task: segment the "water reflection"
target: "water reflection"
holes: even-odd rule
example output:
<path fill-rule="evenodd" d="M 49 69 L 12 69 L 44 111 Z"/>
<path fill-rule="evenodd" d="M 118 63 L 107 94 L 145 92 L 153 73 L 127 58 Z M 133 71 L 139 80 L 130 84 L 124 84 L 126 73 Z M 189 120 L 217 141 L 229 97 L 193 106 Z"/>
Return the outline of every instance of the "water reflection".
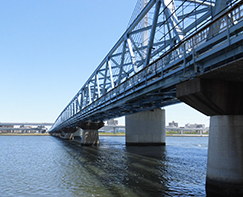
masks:
<path fill-rule="evenodd" d="M 165 175 L 166 173 L 166 147 L 164 146 L 155 147 L 131 146 L 126 147 L 126 152 L 128 156 L 127 164 L 130 177 L 131 177 L 127 185 L 137 188 L 136 193 L 140 196 L 162 196 L 166 194 L 169 190 L 168 186 L 168 181 Z"/>
<path fill-rule="evenodd" d="M 82 147 L 77 144 L 73 144 L 69 142 L 61 142 L 66 149 L 81 165 L 88 173 L 94 177 L 111 196 L 164 196 L 189 195 L 205 196 L 204 185 L 204 179 L 198 179 L 198 174 L 205 176 L 206 162 L 201 169 L 197 162 L 192 161 L 198 156 L 198 162 L 200 162 L 201 153 L 195 152 L 189 148 L 178 148 L 167 146 L 135 147 L 137 146 L 126 147 L 123 142 L 114 140 L 108 142 L 104 139 L 100 147 Z M 98 193 L 97 194 L 101 192 L 97 189 Z M 181 155 L 182 151 L 184 155 Z M 190 158 L 184 156 L 186 156 L 192 157 Z M 110 142 L 110 144 L 105 144 Z"/>
<path fill-rule="evenodd" d="M 66 196 L 70 197 L 75 196 L 138 196 L 205 196 L 205 184 L 207 149 L 207 142 L 205 139 L 167 138 L 167 146 L 163 147 L 125 147 L 125 137 L 100 137 L 101 146 L 97 147 L 81 147 L 79 143 L 72 141 L 72 142 L 49 136 L 43 137 L 0 137 L 2 151 L 0 153 L 0 176 L 5 178 L 0 183 L 1 196 Z"/>

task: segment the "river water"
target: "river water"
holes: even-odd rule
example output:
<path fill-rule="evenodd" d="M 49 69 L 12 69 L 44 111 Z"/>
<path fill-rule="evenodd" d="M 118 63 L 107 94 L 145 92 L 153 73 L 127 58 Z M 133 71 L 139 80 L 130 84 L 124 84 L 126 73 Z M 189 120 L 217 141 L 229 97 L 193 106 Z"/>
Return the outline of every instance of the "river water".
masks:
<path fill-rule="evenodd" d="M 0 143 L 1 147 L 0 156 L 0 196 L 65 196 L 69 197 L 76 196 L 100 196 L 104 197 L 115 196 L 138 197 L 177 196 L 206 196 L 205 191 L 206 168 L 207 158 L 208 137 L 166 137 L 167 146 L 163 147 L 125 147 L 125 137 L 108 137 L 100 136 L 101 145 L 98 147 L 82 147 L 74 142 L 67 141 L 51 136 L 0 136 Z"/>

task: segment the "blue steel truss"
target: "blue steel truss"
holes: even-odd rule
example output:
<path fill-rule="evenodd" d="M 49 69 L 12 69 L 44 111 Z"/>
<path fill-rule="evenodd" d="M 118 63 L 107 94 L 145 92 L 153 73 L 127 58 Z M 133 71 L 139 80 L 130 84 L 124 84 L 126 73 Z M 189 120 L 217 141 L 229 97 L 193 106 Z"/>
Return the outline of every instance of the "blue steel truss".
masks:
<path fill-rule="evenodd" d="M 212 50 L 214 46 L 220 46 L 224 41 L 230 43 L 230 36 L 235 36 L 235 34 L 230 34 L 229 28 L 239 25 L 242 21 L 243 14 L 241 1 L 237 0 L 232 1 L 222 0 L 151 0 L 148 2 L 144 1 L 142 9 L 135 17 L 125 32 L 113 47 L 74 97 L 59 115 L 50 131 L 55 132 L 59 131 L 63 128 L 76 126 L 79 121 L 101 121 L 140 111 L 147 110 L 179 102 L 176 98 L 175 93 L 175 84 L 187 77 L 199 72 L 203 72 L 202 64 L 198 64 L 198 54 L 202 58 L 205 51 Z M 225 36 L 215 41 L 217 35 L 225 32 Z"/>

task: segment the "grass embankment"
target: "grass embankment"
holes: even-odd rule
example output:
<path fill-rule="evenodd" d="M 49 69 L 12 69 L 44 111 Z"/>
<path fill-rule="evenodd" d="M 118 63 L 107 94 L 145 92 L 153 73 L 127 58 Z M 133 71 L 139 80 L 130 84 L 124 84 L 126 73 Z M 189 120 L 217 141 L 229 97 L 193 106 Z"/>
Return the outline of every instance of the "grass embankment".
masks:
<path fill-rule="evenodd" d="M 0 133 L 0 136 L 48 136 L 51 134 L 47 133 Z"/>

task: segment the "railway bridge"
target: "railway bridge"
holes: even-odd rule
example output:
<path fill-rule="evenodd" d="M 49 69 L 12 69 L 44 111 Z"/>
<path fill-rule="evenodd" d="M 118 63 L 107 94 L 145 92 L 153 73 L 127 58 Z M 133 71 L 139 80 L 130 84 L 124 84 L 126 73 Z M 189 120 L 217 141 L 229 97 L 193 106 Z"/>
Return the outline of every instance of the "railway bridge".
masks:
<path fill-rule="evenodd" d="M 141 9 L 133 14 L 131 22 L 125 31 L 78 92 L 59 115 L 50 130 L 52 134 L 63 132 L 68 133 L 74 133 L 79 128 L 83 129 L 82 145 L 98 144 L 98 129 L 104 125 L 102 121 L 122 116 L 126 116 L 126 145 L 165 145 L 165 113 L 162 107 L 180 102 L 184 102 L 210 117 L 210 127 L 206 186 L 208 195 L 243 195 L 243 188 L 243 74 L 243 2 L 239 0 L 154 0 L 148 1 L 144 0 L 139 4 Z"/>

